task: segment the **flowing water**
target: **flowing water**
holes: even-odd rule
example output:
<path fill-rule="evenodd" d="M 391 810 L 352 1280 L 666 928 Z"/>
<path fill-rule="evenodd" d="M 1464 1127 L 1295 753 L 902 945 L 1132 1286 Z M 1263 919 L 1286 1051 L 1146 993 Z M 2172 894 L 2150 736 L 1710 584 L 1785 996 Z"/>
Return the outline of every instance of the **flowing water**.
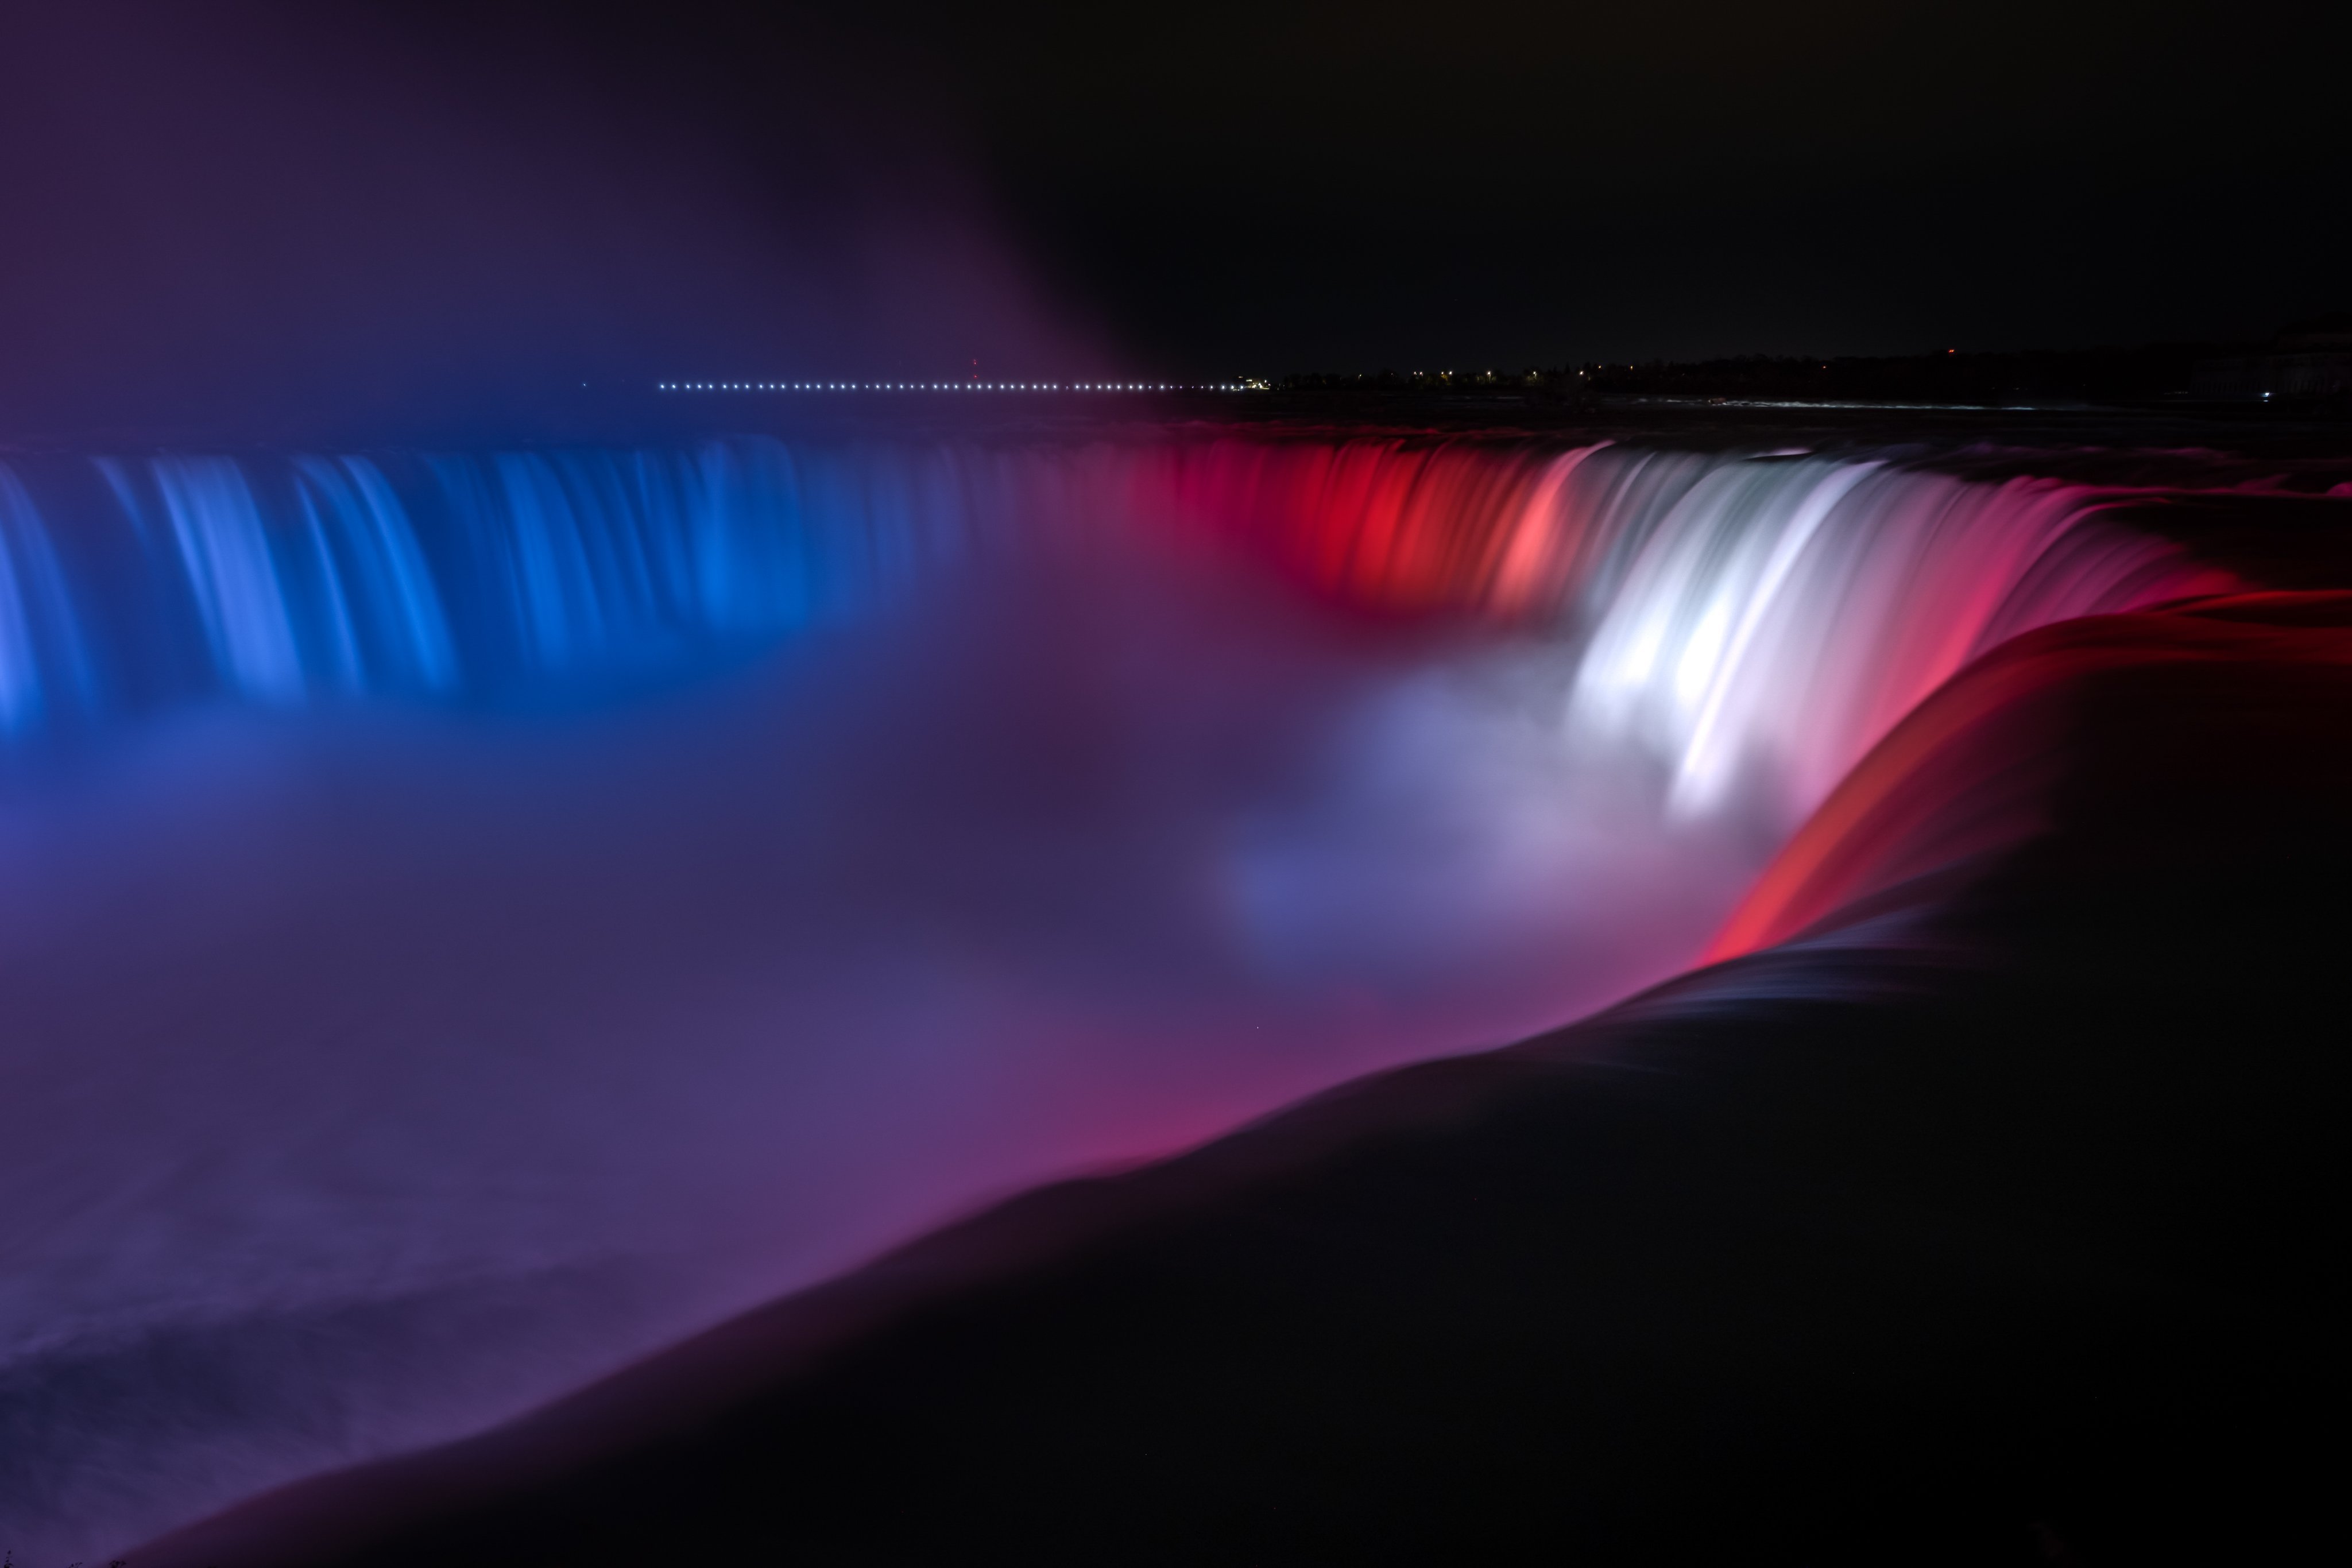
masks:
<path fill-rule="evenodd" d="M 1094 441 L 722 442 L 654 450 L 20 457 L 0 467 L 0 1539 L 26 1561 L 99 1556 L 276 1482 L 478 1428 L 978 1203 L 1055 1175 L 1160 1155 L 1365 1070 L 1506 1041 L 1601 1006 L 1688 965 L 1778 845 L 1901 714 L 1978 653 L 2028 627 L 2216 586 L 2168 549 L 2099 521 L 2100 492 L 2049 480 L 1971 483 L 1883 458 L 1173 435 Z"/>

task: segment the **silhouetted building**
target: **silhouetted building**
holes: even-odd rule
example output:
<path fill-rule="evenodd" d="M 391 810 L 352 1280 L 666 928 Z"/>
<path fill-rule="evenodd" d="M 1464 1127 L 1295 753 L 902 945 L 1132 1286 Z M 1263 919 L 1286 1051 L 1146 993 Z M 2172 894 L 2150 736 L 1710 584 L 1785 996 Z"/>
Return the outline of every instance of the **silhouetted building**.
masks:
<path fill-rule="evenodd" d="M 2260 352 L 2200 361 L 2192 386 L 2197 396 L 2220 400 L 2296 402 L 2352 397 L 2352 313 L 2338 313 L 2288 325 Z"/>

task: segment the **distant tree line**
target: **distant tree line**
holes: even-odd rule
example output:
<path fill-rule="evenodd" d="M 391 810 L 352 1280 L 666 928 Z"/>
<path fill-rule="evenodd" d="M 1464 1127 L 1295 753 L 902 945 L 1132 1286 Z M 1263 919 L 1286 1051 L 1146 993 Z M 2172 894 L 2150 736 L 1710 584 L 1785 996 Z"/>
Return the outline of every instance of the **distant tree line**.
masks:
<path fill-rule="evenodd" d="M 2301 401 L 2343 402 L 2347 381 L 2329 369 L 2337 361 L 2352 367 L 2352 338 L 2344 337 L 2343 318 L 2329 318 L 2290 327 L 2264 345 L 2170 343 L 2059 350 L 1936 353 L 1872 357 L 1741 356 L 1694 361 L 1602 362 L 1517 369 L 1301 373 L 1280 379 L 1278 387 L 1295 392 L 1364 392 L 1510 395 L 1570 402 L 1649 397 L 1821 402 L 1972 403 L 2074 402 L 2107 404 L 2260 398 L 2265 388 L 2286 388 Z M 2264 372 L 2264 366 L 2298 366 L 2300 379 Z"/>

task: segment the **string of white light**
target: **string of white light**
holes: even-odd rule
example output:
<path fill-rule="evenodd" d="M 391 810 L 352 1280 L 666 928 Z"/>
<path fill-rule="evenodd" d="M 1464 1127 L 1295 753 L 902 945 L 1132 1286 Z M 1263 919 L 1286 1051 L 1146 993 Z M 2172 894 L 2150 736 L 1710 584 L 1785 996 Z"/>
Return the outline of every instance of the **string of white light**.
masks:
<path fill-rule="evenodd" d="M 884 383 L 836 382 L 657 382 L 659 392 L 1230 392 L 1267 390 L 1264 382 L 1202 383 L 1070 383 L 982 382 Z"/>

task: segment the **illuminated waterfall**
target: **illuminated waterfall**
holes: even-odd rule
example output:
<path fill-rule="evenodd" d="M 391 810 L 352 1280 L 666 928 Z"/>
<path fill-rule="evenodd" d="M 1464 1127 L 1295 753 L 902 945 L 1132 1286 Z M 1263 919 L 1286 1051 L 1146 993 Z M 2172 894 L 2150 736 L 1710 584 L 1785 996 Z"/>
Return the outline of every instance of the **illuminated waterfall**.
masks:
<path fill-rule="evenodd" d="M 1448 442 L 1167 439 L 895 443 L 455 454 L 13 456 L 0 466 L 0 1060 L 14 1113 L 0 1180 L 0 1537 L 27 1560 L 96 1560 L 267 1485 L 488 1425 L 982 1199 L 1088 1165 L 1160 1154 L 1363 1071 L 1512 1039 L 1618 998 L 1692 962 L 1778 844 L 1892 724 L 1973 656 L 2030 626 L 2219 587 L 2168 549 L 2101 522 L 2102 492 L 2042 480 L 1981 485 L 1885 460 Z"/>
<path fill-rule="evenodd" d="M 1802 814 L 1895 719 L 1977 653 L 2032 625 L 2161 599 L 2205 581 L 2148 542 L 2095 524 L 2098 492 L 2042 480 L 1989 486 L 1863 459 L 1717 457 L 1587 449 L 1555 455 L 1469 444 L 1209 443 L 1010 449 L 881 446 L 812 451 L 747 439 L 674 451 L 509 453 L 486 455 L 105 458 L 54 523 L 19 476 L 0 465 L 0 725 L 12 733 L 172 702 L 226 697 L 276 707 L 357 695 L 449 701 L 513 698 L 541 683 L 640 673 L 751 650 L 809 625 L 868 616 L 979 551 L 1014 555 L 1049 541 L 1204 531 L 1270 555 L 1324 593 L 1393 612 L 1466 614 L 1549 631 L 1584 647 L 1570 724 L 1664 759 L 1677 811 L 1719 807 L 1741 782 L 1771 793 L 1777 819 Z"/>

